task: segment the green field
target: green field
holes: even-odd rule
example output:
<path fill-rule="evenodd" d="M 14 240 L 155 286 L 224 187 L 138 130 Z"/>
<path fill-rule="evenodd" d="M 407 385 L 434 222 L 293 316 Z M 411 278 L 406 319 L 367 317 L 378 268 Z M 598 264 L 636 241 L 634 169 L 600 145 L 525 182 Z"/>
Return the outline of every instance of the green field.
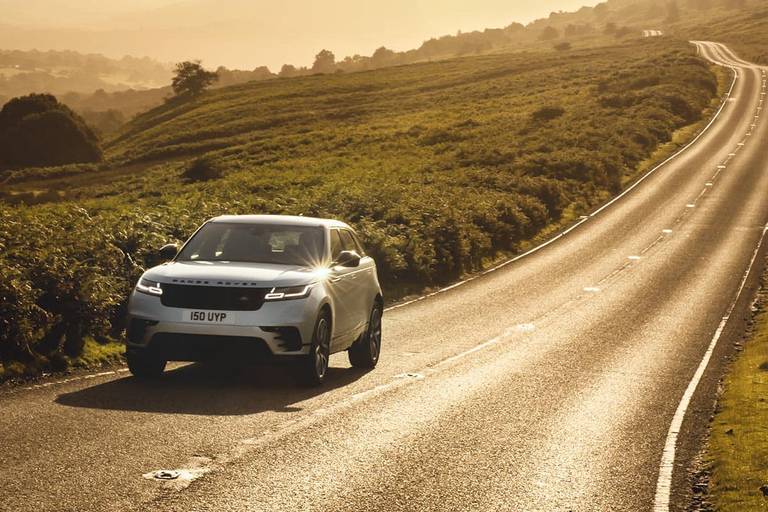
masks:
<path fill-rule="evenodd" d="M 0 360 L 45 357 L 64 339 L 64 349 L 76 354 L 85 336 L 119 337 L 121 313 L 127 294 L 143 268 L 156 262 L 153 251 L 168 241 L 182 241 L 204 219 L 224 213 L 281 213 L 341 218 L 356 226 L 376 258 L 388 300 L 447 283 L 525 248 L 531 240 L 567 223 L 614 195 L 661 150 L 667 151 L 718 102 L 716 76 L 687 43 L 670 39 L 629 41 L 615 46 L 565 52 L 544 51 L 471 57 L 364 72 L 256 82 L 212 91 L 190 103 L 169 103 L 138 117 L 106 146 L 106 164 L 23 171 L 9 176 L 0 210 L 0 319 L 7 324 L 0 331 Z M 188 180 L 181 176 L 192 160 L 203 156 L 221 176 L 210 181 Z"/>

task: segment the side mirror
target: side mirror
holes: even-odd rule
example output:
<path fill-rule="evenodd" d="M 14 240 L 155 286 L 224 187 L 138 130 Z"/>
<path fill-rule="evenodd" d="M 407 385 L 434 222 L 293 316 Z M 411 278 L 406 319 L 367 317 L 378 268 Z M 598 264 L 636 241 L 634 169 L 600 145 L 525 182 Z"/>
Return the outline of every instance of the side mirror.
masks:
<path fill-rule="evenodd" d="M 178 246 L 174 244 L 167 244 L 162 247 L 159 251 L 159 255 L 162 260 L 167 261 L 171 260 L 177 256 L 178 252 Z"/>
<path fill-rule="evenodd" d="M 357 252 L 353 251 L 342 251 L 339 255 L 334 263 L 335 266 L 354 267 L 358 267 L 361 260 L 361 256 Z"/>

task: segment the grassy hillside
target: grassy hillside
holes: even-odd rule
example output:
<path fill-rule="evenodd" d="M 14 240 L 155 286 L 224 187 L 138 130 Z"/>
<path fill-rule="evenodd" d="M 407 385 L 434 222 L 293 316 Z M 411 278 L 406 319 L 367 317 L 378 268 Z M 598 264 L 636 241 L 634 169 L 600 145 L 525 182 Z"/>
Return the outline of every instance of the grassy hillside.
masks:
<path fill-rule="evenodd" d="M 732 47 L 740 57 L 750 61 L 762 64 L 768 64 L 768 5 L 763 4 L 739 11 L 727 10 L 716 10 L 692 13 L 683 21 L 676 25 L 676 31 L 685 36 L 698 39 L 707 39 L 724 43 Z"/>
<path fill-rule="evenodd" d="M 10 202 L 48 189 L 48 200 L 65 193 L 59 201 L 31 206 L 0 204 L 0 323 L 0 360 L 45 357 L 61 349 L 75 355 L 85 336 L 118 336 L 125 297 L 143 268 L 156 262 L 153 251 L 167 241 L 182 241 L 204 219 L 224 213 L 287 213 L 342 218 L 358 228 L 376 259 L 388 299 L 446 283 L 524 248 L 535 237 L 582 214 L 615 194 L 679 129 L 696 123 L 716 101 L 717 83 L 712 72 L 687 43 L 664 39 L 632 41 L 618 46 L 568 52 L 495 55 L 391 68 L 362 73 L 286 79 L 240 85 L 211 92 L 193 103 L 169 104 L 138 117 L 107 149 L 109 165 L 38 170 L 18 175 L 5 186 L 27 195 L 5 195 Z M 181 177 L 191 162 L 203 156 L 214 179 L 186 179 Z"/>

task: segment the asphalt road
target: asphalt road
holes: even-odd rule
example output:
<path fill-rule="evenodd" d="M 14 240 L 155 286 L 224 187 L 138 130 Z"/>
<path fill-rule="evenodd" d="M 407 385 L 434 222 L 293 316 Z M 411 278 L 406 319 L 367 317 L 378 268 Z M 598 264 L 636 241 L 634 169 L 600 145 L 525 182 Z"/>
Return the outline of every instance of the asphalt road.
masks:
<path fill-rule="evenodd" d="M 365 373 L 350 369 L 344 354 L 332 357 L 328 385 L 322 390 L 298 388 L 284 368 L 220 369 L 197 365 L 175 367 L 158 383 L 139 383 L 122 371 L 2 391 L 0 401 L 0 511 L 74 511 L 149 510 L 174 511 L 543 510 L 652 510 L 656 502 L 662 456 L 676 412 L 724 317 L 730 310 L 768 221 L 768 123 L 762 109 L 766 72 L 737 59 L 723 47 L 706 43 L 699 46 L 706 58 L 736 67 L 738 78 L 718 118 L 688 150 L 644 179 L 627 194 L 541 250 L 446 292 L 386 312 L 383 357 L 376 371 Z M 709 413 L 719 372 L 746 313 L 754 279 L 750 278 L 685 414 L 674 448 L 671 503 L 674 510 L 686 503 L 686 471 Z M 183 470 L 175 481 L 156 481 L 141 476 L 158 469 Z M 755 274 L 764 258 L 756 257 Z"/>

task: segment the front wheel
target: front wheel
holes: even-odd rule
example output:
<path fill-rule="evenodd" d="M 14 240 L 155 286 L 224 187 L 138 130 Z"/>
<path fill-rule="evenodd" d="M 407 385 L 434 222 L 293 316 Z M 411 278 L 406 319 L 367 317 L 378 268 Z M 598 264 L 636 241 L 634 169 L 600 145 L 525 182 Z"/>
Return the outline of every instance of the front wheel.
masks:
<path fill-rule="evenodd" d="M 330 315 L 326 312 L 321 312 L 316 322 L 309 354 L 306 355 L 302 365 L 302 376 L 304 381 L 310 385 L 321 385 L 325 379 L 329 367 L 331 330 L 330 319 Z"/>
<path fill-rule="evenodd" d="M 380 355 L 382 336 L 382 308 L 380 304 L 375 304 L 371 312 L 368 327 L 365 333 L 349 348 L 348 353 L 350 364 L 354 367 L 373 369 L 377 365 Z"/>
<path fill-rule="evenodd" d="M 138 378 L 144 379 L 157 378 L 163 374 L 167 361 L 154 357 L 144 353 L 136 353 L 130 352 L 126 354 L 128 366 L 131 374 Z"/>

